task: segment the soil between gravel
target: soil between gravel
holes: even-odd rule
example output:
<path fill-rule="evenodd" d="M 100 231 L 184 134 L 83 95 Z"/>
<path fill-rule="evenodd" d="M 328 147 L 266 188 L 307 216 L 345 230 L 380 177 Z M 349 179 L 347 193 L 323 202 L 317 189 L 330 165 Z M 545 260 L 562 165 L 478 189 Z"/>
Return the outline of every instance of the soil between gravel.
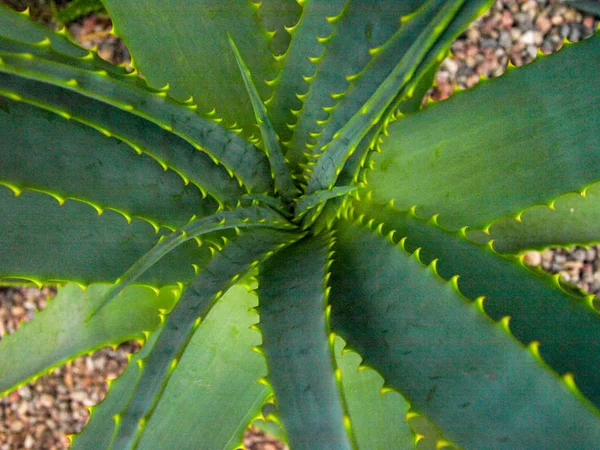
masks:
<path fill-rule="evenodd" d="M 597 20 L 563 5 L 556 0 L 498 0 L 486 15 L 473 24 L 452 46 L 453 55 L 443 62 L 429 95 L 435 100 L 447 99 L 458 86 L 463 89 L 476 85 L 482 76 L 495 77 L 503 73 L 509 60 L 517 66 L 529 63 L 536 57 L 539 48 L 546 54 L 560 49 L 564 38 L 575 42 L 592 35 L 598 24 Z M 127 354 L 139 350 L 137 342 L 128 342 L 115 349 L 109 348 L 102 349 L 89 356 L 80 357 L 48 374 L 0 399 L 0 450 L 27 449 L 64 449 L 70 446 L 66 435 L 80 431 L 88 420 L 88 408 L 100 402 L 106 394 L 106 380 L 118 377 L 127 365 Z M 600 245 L 526 253 L 525 263 L 541 266 L 552 273 L 560 273 L 564 279 L 591 293 L 600 294 Z M 51 286 L 42 288 L 0 288 L 0 340 L 5 334 L 14 332 L 21 322 L 28 322 L 38 310 L 43 309 L 56 292 Z M 88 16 L 69 25 L 69 30 L 82 45 L 89 48 L 97 44 L 100 57 L 119 63 L 128 59 L 129 53 L 123 44 L 110 33 L 110 19 L 100 16 Z M 15 9 L 30 7 L 33 18 L 54 27 L 47 0 L 0 0 Z M 254 430 L 245 434 L 244 442 L 247 448 L 254 450 L 280 450 L 284 446 Z M 67 1 L 56 1 L 59 6 Z"/>

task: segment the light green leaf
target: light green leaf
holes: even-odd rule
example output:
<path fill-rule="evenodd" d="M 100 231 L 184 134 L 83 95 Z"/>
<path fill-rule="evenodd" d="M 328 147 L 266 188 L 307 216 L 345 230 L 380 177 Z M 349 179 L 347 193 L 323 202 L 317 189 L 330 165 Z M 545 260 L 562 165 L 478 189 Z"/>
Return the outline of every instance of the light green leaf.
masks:
<path fill-rule="evenodd" d="M 552 209 L 546 206 L 536 206 L 525 210 L 520 216 L 518 221 L 512 218 L 502 219 L 492 224 L 489 229 L 489 236 L 481 235 L 485 240 L 494 239 L 493 248 L 499 252 L 517 253 L 529 249 L 542 249 L 552 246 L 588 245 L 600 242 L 600 234 L 597 227 L 600 222 L 600 183 L 596 183 L 585 190 L 585 197 L 577 193 L 573 193 L 562 196 L 554 201 Z"/>
<path fill-rule="evenodd" d="M 237 43 L 257 83 L 257 87 L 263 99 L 270 97 L 269 87 L 263 81 L 274 79 L 278 65 L 270 52 L 268 34 L 262 27 L 257 14 L 258 5 L 250 1 L 226 0 L 199 0 L 191 2 L 184 0 L 103 0 L 114 24 L 116 32 L 123 40 L 132 53 L 134 65 L 143 73 L 151 86 L 159 88 L 169 84 L 171 95 L 180 100 L 185 100 L 192 96 L 203 114 L 216 109 L 216 117 L 224 118 L 224 125 L 242 128 L 246 137 L 255 132 L 252 108 L 233 56 L 229 49 L 227 31 Z"/>
<path fill-rule="evenodd" d="M 389 136 L 380 147 L 383 153 L 373 156 L 376 170 L 367 174 L 367 180 L 377 201 L 385 203 L 392 198 L 397 207 L 403 210 L 417 204 L 417 214 L 428 217 L 439 212 L 439 224 L 455 229 L 465 226 L 483 228 L 496 219 L 517 213 L 527 207 L 537 204 L 547 204 L 559 195 L 581 189 L 600 178 L 600 160 L 596 156 L 600 145 L 597 133 L 600 123 L 600 107 L 596 101 L 600 87 L 600 73 L 595 68 L 600 59 L 600 37 L 596 36 L 576 45 L 568 45 L 556 54 L 540 57 L 530 65 L 509 71 L 501 77 L 481 83 L 472 90 L 457 94 L 448 100 L 433 105 L 420 112 L 403 117 L 388 127 Z M 568 79 L 570 88 L 563 89 L 563 79 Z"/>
<path fill-rule="evenodd" d="M 354 352 L 344 348 L 346 343 L 337 335 L 334 343 L 336 363 L 341 373 L 341 383 L 351 425 L 358 446 L 361 450 L 398 449 L 407 449 L 413 446 L 415 438 L 406 419 L 409 405 L 397 392 L 382 390 L 384 381 L 375 371 L 361 364 L 362 358 Z"/>
<path fill-rule="evenodd" d="M 128 340 L 144 338 L 144 333 L 154 331 L 159 324 L 159 310 L 169 311 L 179 295 L 179 289 L 173 286 L 163 288 L 158 293 L 146 287 L 137 286 L 130 287 L 122 293 L 122 301 L 113 303 L 90 321 L 84 324 L 87 316 L 97 305 L 110 286 L 104 285 L 90 285 L 84 293 L 78 286 L 70 284 L 60 288 L 57 295 L 44 310 L 37 313 L 29 323 L 25 324 L 14 333 L 4 337 L 0 343 L 0 397 L 58 366 L 79 356 L 108 345 L 116 345 Z"/>
<path fill-rule="evenodd" d="M 190 285 L 186 287 L 175 307 L 165 318 L 165 323 L 150 354 L 141 361 L 141 370 L 135 388 L 118 414 L 115 429 L 110 442 L 113 449 L 129 449 L 134 448 L 147 431 L 151 431 L 150 423 L 159 405 L 163 393 L 194 334 L 213 307 L 228 289 L 270 255 L 280 250 L 296 240 L 298 235 L 276 230 L 254 229 L 245 233 L 224 247 Z M 247 425 L 254 417 L 248 417 L 242 426 Z M 260 400 L 256 406 L 260 406 Z"/>
<path fill-rule="evenodd" d="M 252 346 L 260 345 L 260 335 L 249 327 L 257 322 L 257 314 L 247 311 L 258 303 L 256 296 L 248 293 L 246 286 L 238 285 L 231 288 L 213 308 L 195 332 L 172 375 L 154 413 L 137 448 L 153 450 L 163 449 L 214 448 L 230 449 L 240 444 L 241 437 L 248 423 L 259 414 L 261 405 L 270 391 L 264 386 L 255 381 L 266 373 L 264 358 L 251 350 Z M 148 356 L 160 331 L 156 332 L 145 345 L 140 354 L 135 356 L 124 375 L 112 383 L 107 398 L 92 410 L 91 420 L 82 433 L 75 437 L 72 449 L 104 448 L 109 444 L 114 427 L 113 416 L 124 408 L 140 374 L 139 362 Z"/>

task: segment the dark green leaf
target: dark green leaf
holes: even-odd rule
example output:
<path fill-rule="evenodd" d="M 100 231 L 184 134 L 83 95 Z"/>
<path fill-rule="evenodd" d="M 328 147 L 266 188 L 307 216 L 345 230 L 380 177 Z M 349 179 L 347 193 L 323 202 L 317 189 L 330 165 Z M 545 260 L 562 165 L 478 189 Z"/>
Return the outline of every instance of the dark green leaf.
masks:
<path fill-rule="evenodd" d="M 269 381 L 272 385 L 277 399 L 278 410 L 292 448 L 299 449 L 333 448 L 338 449 L 352 448 L 344 422 L 344 409 L 339 387 L 334 376 L 334 362 L 328 338 L 326 315 L 326 277 L 330 239 L 325 234 L 318 237 L 306 238 L 265 262 L 261 270 L 258 289 L 260 300 L 259 309 L 261 330 L 263 334 L 263 347 L 267 360 Z"/>
<path fill-rule="evenodd" d="M 598 411 L 572 393 L 566 384 L 550 371 L 505 331 L 502 325 L 493 322 L 482 313 L 477 304 L 466 302 L 452 283 L 445 282 L 398 246 L 362 224 L 339 222 L 331 282 L 332 328 L 340 333 L 364 358 L 366 363 L 380 370 L 387 384 L 402 392 L 415 410 L 434 420 L 448 438 L 467 448 L 478 448 L 484 442 L 494 448 L 593 448 L 600 437 Z"/>

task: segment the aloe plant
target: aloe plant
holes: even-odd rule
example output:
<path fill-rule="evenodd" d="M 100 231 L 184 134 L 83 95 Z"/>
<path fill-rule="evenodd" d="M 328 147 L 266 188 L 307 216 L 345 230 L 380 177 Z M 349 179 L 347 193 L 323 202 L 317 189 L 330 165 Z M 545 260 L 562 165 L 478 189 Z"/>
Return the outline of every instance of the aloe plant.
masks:
<path fill-rule="evenodd" d="M 522 255 L 529 249 L 597 243 L 600 212 L 600 112 L 599 35 L 546 56 L 441 102 L 420 105 L 451 42 L 490 5 L 490 0 L 367 0 L 164 1 L 103 0 L 118 33 L 132 51 L 134 72 L 109 64 L 70 41 L 64 32 L 54 33 L 5 8 L 0 8 L 0 274 L 5 283 L 58 284 L 59 295 L 29 323 L 0 342 L 0 393 L 7 393 L 70 359 L 103 346 L 139 338 L 144 344 L 102 403 L 92 409 L 88 425 L 73 441 L 73 448 L 236 448 L 250 422 L 275 423 L 291 448 L 395 448 L 459 446 L 466 448 L 595 448 L 600 438 L 600 322 L 592 297 L 522 263 Z"/>

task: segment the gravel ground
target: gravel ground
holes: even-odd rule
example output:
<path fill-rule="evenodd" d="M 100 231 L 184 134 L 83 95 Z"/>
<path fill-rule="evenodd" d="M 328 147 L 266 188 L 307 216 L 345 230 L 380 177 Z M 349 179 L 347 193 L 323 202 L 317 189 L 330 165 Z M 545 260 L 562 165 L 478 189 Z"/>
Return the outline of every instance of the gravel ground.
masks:
<path fill-rule="evenodd" d="M 564 38 L 574 42 L 590 36 L 599 24 L 593 17 L 584 15 L 553 0 L 498 0 L 487 14 L 479 20 L 452 45 L 453 56 L 445 60 L 436 76 L 436 82 L 429 95 L 435 100 L 445 99 L 453 93 L 457 86 L 464 89 L 478 84 L 481 76 L 490 77 L 501 76 L 509 61 L 518 66 L 531 62 L 536 56 L 539 48 L 546 54 L 560 49 Z M 89 407 L 100 402 L 106 393 L 105 379 L 113 379 L 121 374 L 127 364 L 127 354 L 138 350 L 137 342 L 121 344 L 117 349 L 105 348 L 91 355 L 79 358 L 0 399 L 0 450 L 27 449 L 63 449 L 69 446 L 67 435 L 81 430 L 87 420 Z M 587 248 L 578 247 L 527 253 L 525 259 L 528 264 L 541 266 L 552 273 L 560 273 L 564 279 L 591 293 L 600 293 L 600 245 Z M 0 337 L 17 329 L 20 323 L 29 321 L 37 309 L 41 310 L 56 292 L 51 288 L 28 288 L 0 288 Z M 128 51 L 117 38 L 109 34 L 110 22 L 106 17 L 90 16 L 69 25 L 70 32 L 85 46 L 90 48 L 97 44 L 100 56 L 115 62 L 128 60 Z M 51 23 L 46 0 L 0 0 L 14 7 L 30 6 L 34 17 L 45 23 Z M 247 448 L 254 450 L 274 450 L 284 448 L 281 444 L 254 431 L 246 434 L 244 442 Z"/>

